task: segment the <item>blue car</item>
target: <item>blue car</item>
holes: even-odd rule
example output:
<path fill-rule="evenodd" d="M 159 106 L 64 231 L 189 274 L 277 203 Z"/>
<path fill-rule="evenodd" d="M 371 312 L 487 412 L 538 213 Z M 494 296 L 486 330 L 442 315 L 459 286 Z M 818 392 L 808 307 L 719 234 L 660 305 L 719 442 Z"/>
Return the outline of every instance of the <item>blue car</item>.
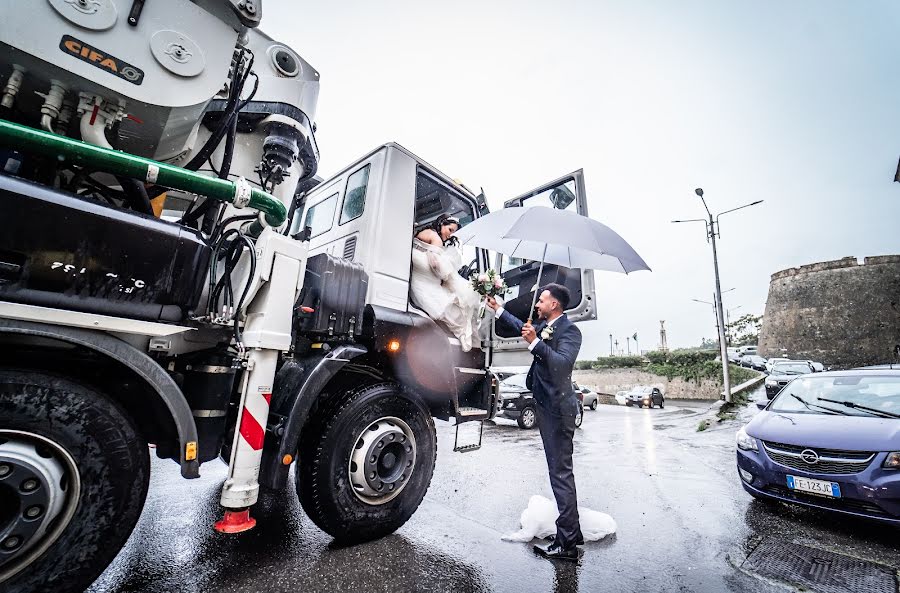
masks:
<path fill-rule="evenodd" d="M 817 373 L 794 378 L 736 436 L 738 472 L 744 488 L 753 497 L 812 507 L 875 520 L 900 526 L 900 371 L 887 368 Z"/>

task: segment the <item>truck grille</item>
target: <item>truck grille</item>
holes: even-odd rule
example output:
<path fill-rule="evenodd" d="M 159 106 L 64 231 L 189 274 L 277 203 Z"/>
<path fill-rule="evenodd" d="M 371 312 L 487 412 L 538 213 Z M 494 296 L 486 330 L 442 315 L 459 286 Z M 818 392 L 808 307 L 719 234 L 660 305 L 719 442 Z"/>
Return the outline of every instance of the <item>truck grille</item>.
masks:
<path fill-rule="evenodd" d="M 875 452 L 865 452 L 827 449 L 813 449 L 800 446 L 764 441 L 764 447 L 768 455 L 774 462 L 789 468 L 817 474 L 845 475 L 858 473 L 866 469 L 875 456 Z"/>

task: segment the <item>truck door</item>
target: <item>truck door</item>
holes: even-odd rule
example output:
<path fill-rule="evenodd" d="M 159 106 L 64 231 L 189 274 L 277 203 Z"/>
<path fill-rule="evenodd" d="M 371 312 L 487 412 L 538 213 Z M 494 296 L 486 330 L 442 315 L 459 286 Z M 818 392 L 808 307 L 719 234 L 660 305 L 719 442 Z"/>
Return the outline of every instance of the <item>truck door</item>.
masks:
<path fill-rule="evenodd" d="M 504 208 L 542 206 L 573 211 L 588 217 L 583 171 L 578 170 L 543 185 L 504 203 Z M 593 270 L 572 269 L 546 263 L 540 281 L 541 285 L 556 283 L 566 286 L 571 291 L 572 303 L 566 313 L 571 320 L 576 322 L 596 319 L 595 290 Z M 510 289 L 504 300 L 506 310 L 520 319 L 527 319 L 536 287 L 540 262 L 513 258 L 500 254 L 497 258 L 496 265 Z M 530 364 L 531 356 L 523 339 L 519 336 L 506 331 L 503 326 L 495 323 L 495 335 L 492 362 L 492 366 L 521 366 Z"/>

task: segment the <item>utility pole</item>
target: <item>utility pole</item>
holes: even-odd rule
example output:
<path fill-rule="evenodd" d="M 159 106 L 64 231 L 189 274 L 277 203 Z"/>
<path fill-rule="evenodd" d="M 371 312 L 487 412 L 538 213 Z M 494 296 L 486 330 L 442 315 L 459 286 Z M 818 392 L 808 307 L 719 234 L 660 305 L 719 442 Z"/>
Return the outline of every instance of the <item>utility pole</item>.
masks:
<path fill-rule="evenodd" d="M 615 346 L 617 354 L 619 353 L 619 341 L 617 340 L 615 340 Z"/>
<path fill-rule="evenodd" d="M 627 351 L 628 355 L 631 355 L 630 346 L 630 337 L 626 337 L 627 345 Z"/>
<path fill-rule="evenodd" d="M 704 219 L 676 220 L 672 223 L 703 221 L 706 227 L 707 240 L 711 243 L 713 258 L 715 282 L 715 301 L 720 348 L 720 354 L 722 363 L 725 400 L 728 404 L 732 402 L 730 378 L 727 353 L 726 339 L 724 334 L 725 330 L 724 313 L 722 305 L 720 280 L 716 242 L 717 235 L 720 239 L 720 229 L 718 221 L 719 217 L 727 213 L 762 203 L 763 199 L 722 212 L 714 216 L 706 204 L 702 188 L 696 188 L 695 193 L 701 200 L 708 215 L 708 221 Z"/>

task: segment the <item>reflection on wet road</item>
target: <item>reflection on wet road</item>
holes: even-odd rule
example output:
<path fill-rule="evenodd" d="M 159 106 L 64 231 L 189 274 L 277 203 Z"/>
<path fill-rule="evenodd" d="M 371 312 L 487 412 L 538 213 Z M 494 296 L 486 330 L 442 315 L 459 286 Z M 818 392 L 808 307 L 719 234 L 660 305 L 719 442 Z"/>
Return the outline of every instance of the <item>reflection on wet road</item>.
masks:
<path fill-rule="evenodd" d="M 576 432 L 575 467 L 580 505 L 612 514 L 618 524 L 618 534 L 586 546 L 580 564 L 554 564 L 535 556 L 530 545 L 502 542 L 499 537 L 518 528 L 518 518 L 533 493 L 552 498 L 538 431 L 524 431 L 505 419 L 486 425 L 483 449 L 467 454 L 452 453 L 454 428 L 438 421 L 438 463 L 432 485 L 420 509 L 397 534 L 369 544 L 339 549 L 302 514 L 292 484 L 283 492 L 266 494 L 254 510 L 258 528 L 234 537 L 212 532 L 225 467 L 217 462 L 203 465 L 201 480 L 181 481 L 176 464 L 154 460 L 152 483 L 145 511 L 127 547 L 92 588 L 91 593 L 233 592 L 360 591 L 528 592 L 533 591 L 709 591 L 783 591 L 784 587 L 756 576 L 766 549 L 821 549 L 857 557 L 890 574 L 900 566 L 896 533 L 876 526 L 753 501 L 742 490 L 734 469 L 733 437 L 740 423 L 730 422 L 697 434 L 698 415 L 710 404 L 682 404 L 671 400 L 663 411 L 601 405 L 597 411 L 586 411 L 582 428 Z"/>

